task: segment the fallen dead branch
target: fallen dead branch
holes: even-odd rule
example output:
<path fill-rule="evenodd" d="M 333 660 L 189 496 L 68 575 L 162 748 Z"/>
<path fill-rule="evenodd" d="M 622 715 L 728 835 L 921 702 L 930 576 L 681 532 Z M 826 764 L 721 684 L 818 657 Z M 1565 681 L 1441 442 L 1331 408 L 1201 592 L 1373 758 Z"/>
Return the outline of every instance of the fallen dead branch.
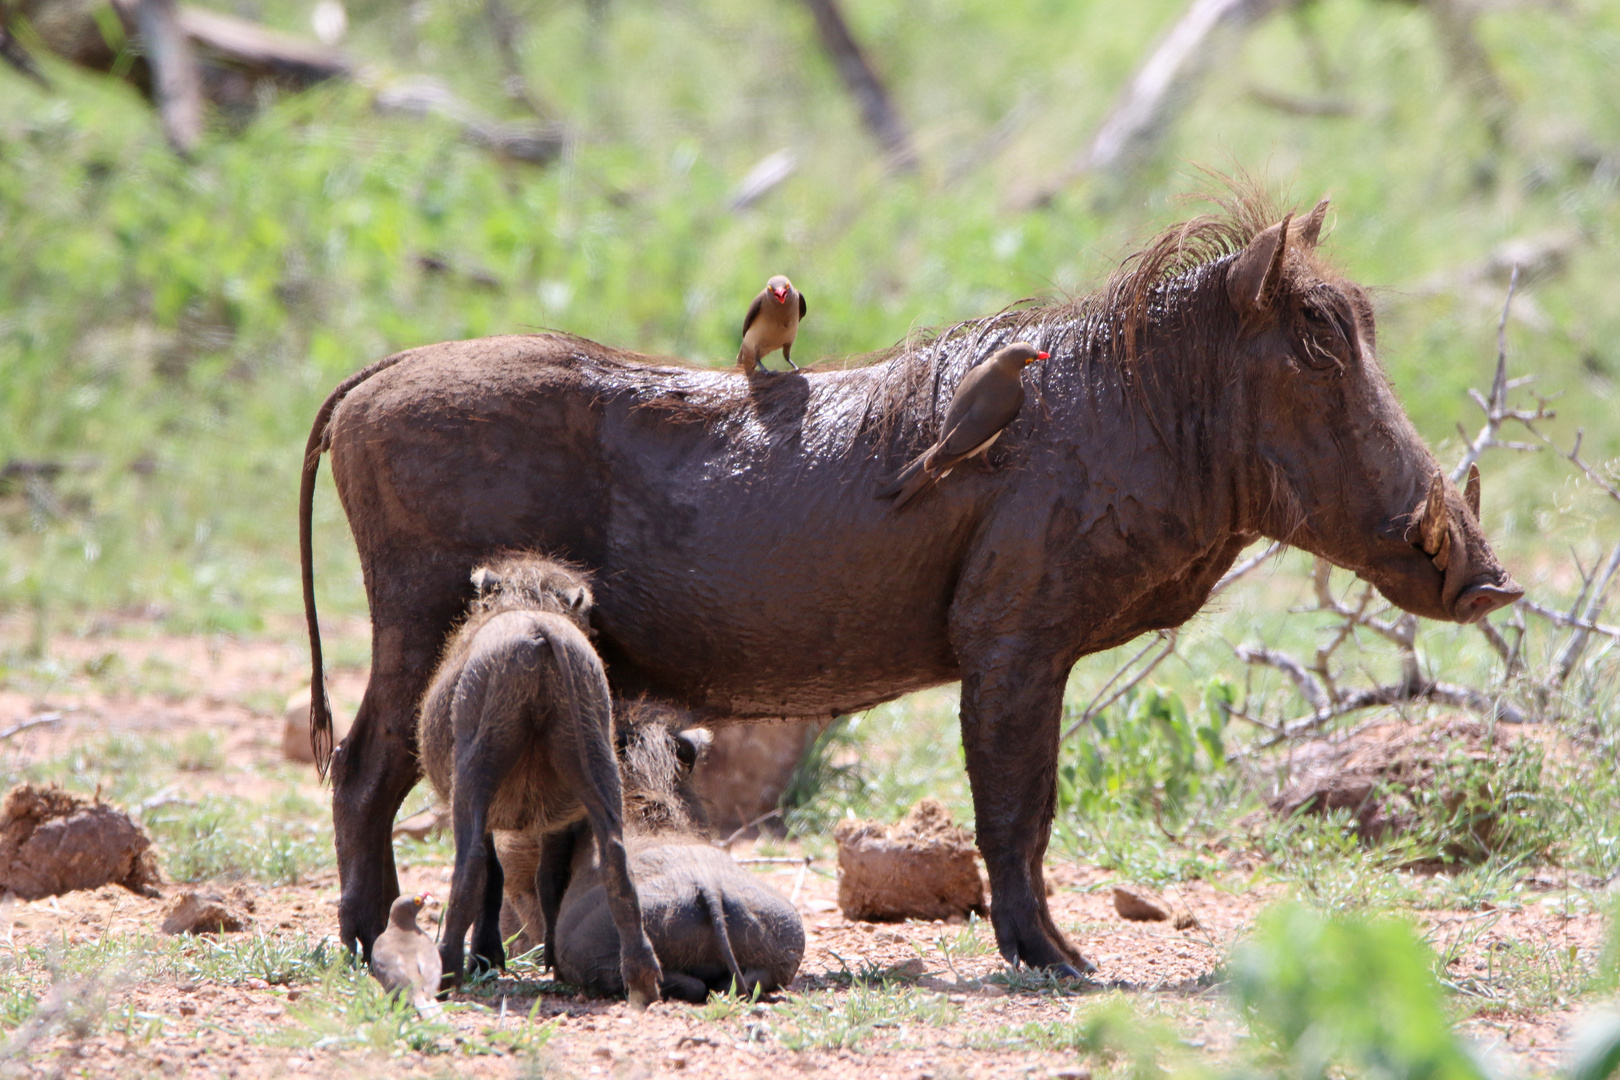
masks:
<path fill-rule="evenodd" d="M 522 80 L 511 36 L 519 30 L 515 19 L 495 0 L 489 16 L 496 29 L 496 44 L 508 68 L 508 94 L 542 119 L 540 123 L 502 121 L 483 115 L 433 79 L 389 80 L 365 70 L 342 50 L 274 31 L 244 19 L 167 0 L 110 0 L 106 3 L 71 4 L 65 0 L 23 0 L 13 8 L 0 7 L 0 55 L 27 75 L 33 60 L 23 51 L 15 32 L 18 23 L 29 27 L 28 41 L 75 65 L 128 81 L 157 106 L 169 143 L 181 154 L 189 153 L 204 132 L 207 105 L 227 116 L 245 120 L 274 94 L 299 92 L 326 81 L 351 80 L 370 87 L 377 112 L 412 117 L 439 117 L 458 125 L 463 139 L 508 160 L 544 166 L 559 157 L 566 133 Z"/>

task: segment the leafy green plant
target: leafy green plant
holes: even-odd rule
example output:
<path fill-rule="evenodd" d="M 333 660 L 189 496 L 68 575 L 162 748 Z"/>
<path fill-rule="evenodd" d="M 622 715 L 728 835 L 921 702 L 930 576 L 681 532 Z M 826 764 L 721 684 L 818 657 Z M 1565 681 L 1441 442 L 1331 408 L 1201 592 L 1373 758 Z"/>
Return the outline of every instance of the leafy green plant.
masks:
<path fill-rule="evenodd" d="M 1190 712 L 1179 693 L 1152 685 L 1129 692 L 1120 707 L 1103 710 L 1091 717 L 1067 744 L 1067 758 L 1058 769 L 1058 812 L 1090 817 L 1124 812 L 1179 824 L 1195 801 L 1206 792 L 1225 762 L 1225 729 L 1233 691 L 1228 683 L 1218 680 L 1210 685 L 1198 710 Z"/>
<path fill-rule="evenodd" d="M 1406 925 L 1398 920 L 1343 913 L 1328 915 L 1290 901 L 1267 909 L 1259 918 L 1254 935 L 1234 952 L 1229 971 L 1235 998 L 1257 1034 L 1265 1036 L 1280 1054 L 1286 1075 L 1304 1080 L 1328 1077 L 1341 1068 L 1355 1068 L 1395 1080 L 1478 1080 L 1484 1074 L 1454 1034 L 1434 974 L 1435 958 Z"/>

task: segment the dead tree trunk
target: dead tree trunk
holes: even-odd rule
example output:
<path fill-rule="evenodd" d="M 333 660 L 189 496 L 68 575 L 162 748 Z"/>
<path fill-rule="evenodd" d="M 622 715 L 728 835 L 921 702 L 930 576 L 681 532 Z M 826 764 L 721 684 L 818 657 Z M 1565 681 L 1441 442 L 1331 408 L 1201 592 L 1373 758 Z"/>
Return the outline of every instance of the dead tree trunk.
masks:
<path fill-rule="evenodd" d="M 175 0 L 137 0 L 134 12 L 135 23 L 152 73 L 152 95 L 160 116 L 166 138 L 174 152 L 188 156 L 203 134 L 204 106 L 198 65 L 187 36 L 180 24 Z"/>
<path fill-rule="evenodd" d="M 894 167 L 903 171 L 915 170 L 917 163 L 909 132 L 894 106 L 889 94 L 852 35 L 836 0 L 803 0 L 814 17 L 823 46 L 835 64 L 847 88 L 856 100 L 866 126 L 883 148 Z"/>

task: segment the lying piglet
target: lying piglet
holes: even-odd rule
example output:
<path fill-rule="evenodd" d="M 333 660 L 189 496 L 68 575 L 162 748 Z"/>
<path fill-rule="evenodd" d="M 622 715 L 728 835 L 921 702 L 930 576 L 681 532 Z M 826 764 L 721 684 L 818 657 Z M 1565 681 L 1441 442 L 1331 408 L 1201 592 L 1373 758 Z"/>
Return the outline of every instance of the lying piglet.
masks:
<path fill-rule="evenodd" d="M 660 990 L 665 997 L 701 1003 L 711 991 L 766 992 L 784 987 L 796 975 L 806 943 L 801 918 L 788 900 L 708 843 L 685 837 L 669 843 L 655 836 L 628 839 L 630 873 L 636 882 L 645 928 L 661 966 Z M 563 897 L 554 936 L 555 968 L 559 978 L 603 996 L 624 994 L 618 933 L 608 909 L 604 874 L 587 842 Z"/>

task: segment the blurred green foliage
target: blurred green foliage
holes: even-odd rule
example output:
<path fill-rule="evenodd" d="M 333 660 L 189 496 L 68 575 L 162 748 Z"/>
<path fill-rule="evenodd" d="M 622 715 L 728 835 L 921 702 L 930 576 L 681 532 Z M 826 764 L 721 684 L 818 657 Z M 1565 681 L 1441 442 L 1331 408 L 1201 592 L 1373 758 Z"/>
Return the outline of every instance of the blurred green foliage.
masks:
<path fill-rule="evenodd" d="M 1256 1034 L 1269 1038 L 1282 1057 L 1283 1075 L 1301 1080 L 1316 1080 L 1344 1072 L 1402 1080 L 1476 1080 L 1486 1073 L 1453 1034 L 1433 971 L 1434 957 L 1405 923 L 1391 919 L 1341 913 L 1329 916 L 1297 904 L 1285 903 L 1264 911 L 1251 938 L 1236 949 L 1229 970 L 1234 993 Z"/>

